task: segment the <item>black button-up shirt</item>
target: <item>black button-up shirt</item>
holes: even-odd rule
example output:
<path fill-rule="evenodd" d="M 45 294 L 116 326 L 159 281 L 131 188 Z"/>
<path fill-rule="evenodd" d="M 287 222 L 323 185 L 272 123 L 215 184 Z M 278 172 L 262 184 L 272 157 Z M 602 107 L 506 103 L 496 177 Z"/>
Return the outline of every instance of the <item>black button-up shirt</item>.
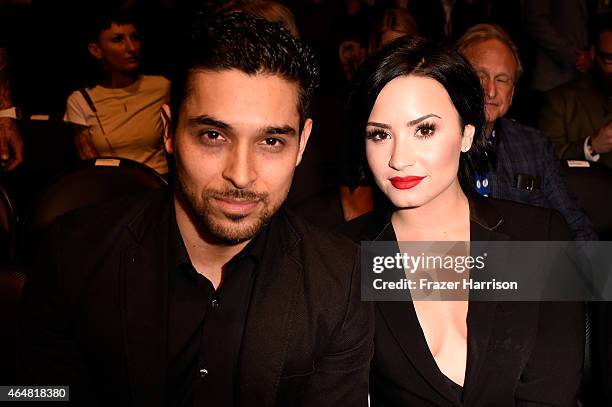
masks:
<path fill-rule="evenodd" d="M 244 327 L 256 274 L 263 271 L 257 269 L 266 243 L 267 227 L 263 228 L 251 242 L 224 267 L 222 282 L 216 291 L 209 280 L 197 272 L 191 263 L 175 220 L 170 225 L 170 250 L 168 260 L 169 273 L 168 284 L 168 353 L 167 376 L 169 404 L 175 406 L 229 406 L 234 405 L 238 362 Z"/>

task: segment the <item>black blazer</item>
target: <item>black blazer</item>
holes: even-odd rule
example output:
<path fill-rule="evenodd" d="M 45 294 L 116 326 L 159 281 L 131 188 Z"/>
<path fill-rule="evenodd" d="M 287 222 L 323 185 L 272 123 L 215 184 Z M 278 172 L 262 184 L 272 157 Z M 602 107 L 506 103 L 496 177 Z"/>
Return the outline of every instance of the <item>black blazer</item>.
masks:
<path fill-rule="evenodd" d="M 163 190 L 143 199 L 124 201 L 69 214 L 55 224 L 25 288 L 21 335 L 20 360 L 23 384 L 70 385 L 71 398 L 86 405 L 120 405 L 159 406 L 166 404 L 167 276 L 166 257 L 172 206 L 169 191 Z M 267 250 L 259 264 L 266 272 L 257 274 L 246 322 L 237 372 L 236 406 L 310 406 L 367 406 L 368 372 L 373 349 L 373 313 L 369 304 L 360 301 L 358 248 L 347 239 L 314 229 L 282 209 L 270 220 L 267 241 L 278 243 L 277 250 Z"/>
<path fill-rule="evenodd" d="M 576 397 L 581 377 L 584 352 L 584 305 L 574 303 L 502 302 L 470 302 L 468 310 L 468 354 L 462 401 L 449 386 L 430 352 L 413 306 L 411 302 L 380 302 L 375 304 L 376 331 L 375 336 L 375 350 L 370 379 L 370 390 L 373 406 L 497 406 L 576 406 Z M 555 211 L 511 202 L 491 199 L 469 194 L 471 240 L 478 241 L 504 240 L 569 240 L 569 233 L 562 217 Z M 396 239 L 390 221 L 389 214 L 382 211 L 365 215 L 348 224 L 344 231 L 356 241 Z"/>

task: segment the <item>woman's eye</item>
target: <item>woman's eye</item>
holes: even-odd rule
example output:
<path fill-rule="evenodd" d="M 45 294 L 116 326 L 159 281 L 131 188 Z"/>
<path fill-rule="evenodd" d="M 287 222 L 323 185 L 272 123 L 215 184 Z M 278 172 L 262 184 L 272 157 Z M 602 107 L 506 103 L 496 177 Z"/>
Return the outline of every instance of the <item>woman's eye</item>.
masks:
<path fill-rule="evenodd" d="M 376 142 L 379 142 L 384 140 L 390 138 L 389 134 L 381 130 L 374 130 L 366 132 L 366 139 L 369 140 Z"/>
<path fill-rule="evenodd" d="M 427 138 L 433 136 L 435 131 L 435 126 L 430 124 L 424 124 L 426 125 L 419 126 L 417 129 L 416 136 L 422 138 Z"/>

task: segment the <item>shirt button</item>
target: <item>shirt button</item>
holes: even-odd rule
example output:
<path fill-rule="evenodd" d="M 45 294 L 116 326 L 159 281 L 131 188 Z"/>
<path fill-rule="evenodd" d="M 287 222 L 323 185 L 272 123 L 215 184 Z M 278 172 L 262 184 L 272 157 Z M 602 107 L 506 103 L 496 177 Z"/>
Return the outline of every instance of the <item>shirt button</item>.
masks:
<path fill-rule="evenodd" d="M 218 309 L 220 305 L 218 300 L 214 299 L 211 302 L 211 306 L 214 310 Z"/>
<path fill-rule="evenodd" d="M 199 370 L 199 374 L 201 379 L 204 379 L 208 374 L 208 370 L 204 368 L 203 368 Z"/>

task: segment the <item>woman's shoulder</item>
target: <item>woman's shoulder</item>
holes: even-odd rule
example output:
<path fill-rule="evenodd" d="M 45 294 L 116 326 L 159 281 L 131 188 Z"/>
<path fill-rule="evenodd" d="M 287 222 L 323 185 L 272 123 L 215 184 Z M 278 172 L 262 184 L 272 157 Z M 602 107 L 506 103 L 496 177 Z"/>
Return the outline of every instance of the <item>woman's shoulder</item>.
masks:
<path fill-rule="evenodd" d="M 141 79 L 143 86 L 160 87 L 165 88 L 169 88 L 170 84 L 169 80 L 163 76 L 159 75 L 141 75 Z"/>
<path fill-rule="evenodd" d="M 479 205 L 473 205 L 475 211 L 480 212 L 484 211 L 495 212 L 499 219 L 499 231 L 506 234 L 513 240 L 531 240 L 535 241 L 546 240 L 570 240 L 570 232 L 564 217 L 556 210 L 512 201 L 492 198 L 476 197 L 478 198 L 470 197 L 471 202 L 478 200 Z M 472 221 L 483 213 L 472 214 Z"/>

